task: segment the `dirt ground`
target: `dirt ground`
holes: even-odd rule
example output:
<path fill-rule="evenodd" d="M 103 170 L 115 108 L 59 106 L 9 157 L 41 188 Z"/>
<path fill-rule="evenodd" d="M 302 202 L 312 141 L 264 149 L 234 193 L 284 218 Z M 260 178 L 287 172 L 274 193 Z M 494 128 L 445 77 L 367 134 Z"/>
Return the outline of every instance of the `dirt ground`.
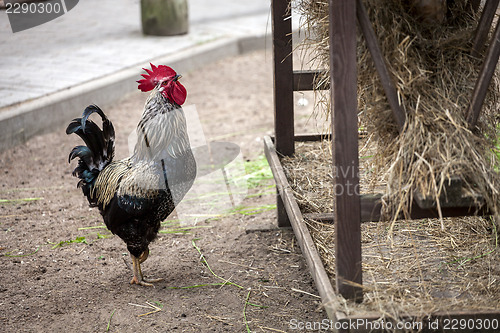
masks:
<path fill-rule="evenodd" d="M 67 159 L 70 149 L 80 142 L 78 137 L 68 137 L 62 128 L 56 132 L 35 138 L 23 145 L 0 154 L 1 185 L 0 190 L 0 322 L 4 332 L 245 332 L 292 332 L 291 321 L 318 322 L 326 318 L 307 267 L 291 231 L 268 226 L 275 225 L 275 209 L 262 209 L 253 214 L 231 214 L 198 223 L 196 227 L 179 234 L 161 234 L 150 247 L 151 255 L 142 267 L 146 275 L 165 278 L 153 288 L 130 285 L 131 274 L 121 258 L 129 259 L 124 243 L 104 228 L 98 210 L 89 208 L 71 173 L 75 165 L 69 165 Z M 261 137 L 273 131 L 271 51 L 260 51 L 222 61 L 183 75 L 182 81 L 188 90 L 187 105 L 196 105 L 207 140 L 223 138 L 240 146 L 246 161 L 258 160 L 263 154 Z M 105 108 L 116 129 L 116 158 L 122 158 L 128 155 L 127 137 L 137 124 L 147 95 L 138 91 Z M 272 207 L 275 203 L 274 189 L 267 186 L 257 186 L 249 189 L 249 196 L 241 203 L 246 207 Z M 209 285 L 222 282 L 215 274 L 237 285 Z M 201 261 L 199 249 L 213 272 Z M 305 123 L 308 116 L 298 116 L 298 123 Z"/>

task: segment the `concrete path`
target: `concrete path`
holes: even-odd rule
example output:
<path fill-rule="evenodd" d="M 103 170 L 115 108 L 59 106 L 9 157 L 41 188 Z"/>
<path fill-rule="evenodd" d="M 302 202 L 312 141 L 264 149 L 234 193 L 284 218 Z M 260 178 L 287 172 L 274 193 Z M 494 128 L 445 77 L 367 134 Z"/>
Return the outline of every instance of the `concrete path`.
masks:
<path fill-rule="evenodd" d="M 63 122 L 76 112 L 75 104 L 87 102 L 106 103 L 136 88 L 134 79 L 139 78 L 140 68 L 150 61 L 165 60 L 180 72 L 189 71 L 204 63 L 240 53 L 247 50 L 267 47 L 271 50 L 271 43 L 264 38 L 271 33 L 270 0 L 237 1 L 225 0 L 189 0 L 190 30 L 187 35 L 171 37 L 143 36 L 141 29 L 139 0 L 84 0 L 64 15 L 52 21 L 25 31 L 12 33 L 5 10 L 0 11 L 0 151 L 25 141 L 34 135 L 49 131 Z M 78 103 L 73 98 L 80 98 Z"/>
<path fill-rule="evenodd" d="M 0 11 L 0 108 L 42 96 L 128 68 L 143 62 L 223 38 L 265 34 L 269 13 L 269 0 L 258 0 L 241 2 L 226 0 L 189 0 L 190 16 L 190 31 L 188 35 L 173 37 L 161 37 L 143 36 L 141 29 L 139 0 L 87 0 L 79 2 L 77 6 L 66 14 L 55 20 L 34 28 L 16 33 L 11 32 L 6 12 Z"/>

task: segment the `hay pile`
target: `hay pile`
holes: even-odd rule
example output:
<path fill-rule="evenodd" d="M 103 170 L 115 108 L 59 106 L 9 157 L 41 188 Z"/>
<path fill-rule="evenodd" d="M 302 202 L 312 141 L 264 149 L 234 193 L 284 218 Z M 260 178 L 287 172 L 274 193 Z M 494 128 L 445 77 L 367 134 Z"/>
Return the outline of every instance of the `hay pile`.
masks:
<path fill-rule="evenodd" d="M 408 217 L 409 205 L 416 191 L 427 197 L 433 197 L 438 202 L 451 176 L 459 176 L 465 185 L 465 192 L 474 196 L 481 195 L 493 212 L 498 216 L 500 211 L 500 180 L 497 144 L 499 115 L 498 95 L 500 91 L 500 77 L 498 69 L 492 82 L 476 129 L 472 132 L 468 129 L 464 115 L 469 103 L 483 57 L 475 58 L 470 55 L 472 40 L 479 16 L 466 7 L 467 0 L 449 2 L 448 14 L 443 24 L 435 25 L 424 24 L 411 15 L 406 1 L 394 0 L 364 0 L 365 4 L 402 105 L 408 116 L 407 122 L 403 132 L 399 134 L 373 62 L 361 36 L 358 42 L 358 107 L 360 111 L 360 123 L 374 138 L 376 154 L 376 173 L 383 175 L 387 184 L 384 200 L 384 212 L 387 218 L 394 218 L 403 212 Z M 305 42 L 315 48 L 314 67 L 329 68 L 328 25 L 328 1 L 296 0 L 296 6 L 304 18 L 302 27 L 306 35 Z M 322 98 L 316 114 L 329 122 L 329 92 L 320 92 Z M 329 79 L 328 74 L 316 81 L 318 86 Z"/>
<path fill-rule="evenodd" d="M 499 115 L 500 74 L 498 68 L 489 89 L 477 127 L 470 131 L 464 117 L 484 56 L 475 58 L 470 55 L 471 43 L 479 17 L 466 7 L 466 0 L 447 1 L 451 6 L 442 25 L 423 24 L 413 17 L 405 6 L 409 1 L 391 0 L 363 0 L 368 12 L 402 105 L 408 116 L 404 130 L 399 133 L 372 60 L 362 36 L 358 42 L 358 106 L 360 113 L 360 125 L 368 134 L 360 143 L 360 181 L 362 193 L 384 193 L 384 212 L 387 222 L 362 223 L 363 286 L 366 294 L 362 304 L 348 303 L 344 311 L 349 314 L 362 314 L 372 311 L 394 318 L 408 313 L 425 315 L 437 311 L 500 309 L 500 253 L 498 249 L 500 204 Z M 282 158 L 282 163 L 303 214 L 332 212 L 334 198 L 332 184 L 331 141 L 298 143 L 295 156 Z M 432 197 L 438 202 L 451 176 L 461 177 L 467 193 L 473 196 L 481 195 L 497 219 L 476 217 L 411 220 L 396 220 L 400 212 L 407 216 L 415 192 Z M 329 69 L 328 20 L 328 1 L 295 0 L 295 6 L 304 18 L 302 29 L 306 36 L 302 48 L 316 51 L 308 67 Z M 306 222 L 331 280 L 335 279 L 335 252 L 334 225 L 307 219 Z M 317 90 L 315 117 L 330 123 L 329 92 Z M 317 87 L 323 86 L 330 76 L 326 75 L 315 80 Z"/>
<path fill-rule="evenodd" d="M 443 218 L 444 230 L 439 219 L 398 220 L 391 231 L 392 221 L 361 224 L 364 301 L 360 304 L 349 301 L 343 311 L 352 315 L 364 315 L 368 312 L 376 312 L 394 320 L 401 315 L 409 314 L 422 316 L 441 311 L 495 310 L 500 308 L 500 252 L 498 248 L 499 235 L 491 218 L 473 217 Z M 318 213 L 331 211 L 333 203 L 331 163 L 330 140 L 319 142 L 298 142 L 295 157 L 284 157 L 281 161 L 302 213 Z M 320 222 L 306 218 L 306 223 L 331 281 L 335 281 L 335 229 L 333 224 Z M 362 195 L 377 192 L 384 186 L 381 179 L 373 172 L 374 155 L 370 149 L 370 136 L 360 140 L 360 182 Z"/>
<path fill-rule="evenodd" d="M 332 172 L 332 162 L 331 141 L 327 140 L 317 142 L 301 142 L 297 144 L 295 155 L 290 157 L 282 157 L 281 161 L 283 168 L 293 192 L 296 200 L 302 213 L 323 213 L 332 212 L 334 204 L 334 190 L 332 184 L 333 177 Z M 366 136 L 360 140 L 360 147 L 359 151 L 360 161 L 359 169 L 360 179 L 360 190 L 362 194 L 382 193 L 385 189 L 385 182 L 383 178 L 375 172 L 374 163 L 374 150 L 369 136 Z"/>
<path fill-rule="evenodd" d="M 441 230 L 439 219 L 432 219 L 400 221 L 395 228 L 392 246 L 386 242 L 389 231 L 384 223 L 363 223 L 362 228 L 362 247 L 364 300 L 361 305 L 350 301 L 344 311 L 350 314 L 361 315 L 371 312 L 377 312 L 388 318 L 397 319 L 400 315 L 411 314 L 422 318 L 433 313 L 440 312 L 495 310 L 500 309 L 500 286 L 498 282 L 500 275 L 500 257 L 497 250 L 498 240 L 491 242 L 491 230 L 492 224 L 490 219 L 465 217 L 457 219 L 444 219 L 445 230 Z M 334 277 L 334 225 L 307 220 L 308 227 L 311 231 L 330 277 Z"/>

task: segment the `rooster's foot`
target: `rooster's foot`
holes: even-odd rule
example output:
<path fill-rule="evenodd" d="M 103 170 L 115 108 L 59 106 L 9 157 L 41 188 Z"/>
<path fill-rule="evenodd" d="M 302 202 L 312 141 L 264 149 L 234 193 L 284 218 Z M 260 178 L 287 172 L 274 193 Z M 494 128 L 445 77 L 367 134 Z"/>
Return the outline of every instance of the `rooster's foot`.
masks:
<path fill-rule="evenodd" d="M 160 282 L 164 280 L 163 278 L 156 278 L 152 279 L 143 277 L 143 281 L 147 283 L 155 283 Z"/>
<path fill-rule="evenodd" d="M 149 279 L 144 277 L 141 269 L 140 264 L 146 260 L 149 253 L 149 251 L 145 251 L 140 257 L 136 257 L 133 255 L 131 255 L 133 265 L 132 269 L 133 275 L 132 281 L 131 279 L 130 284 L 135 284 L 143 286 L 154 287 L 153 283 L 159 282 L 164 280 L 162 278 L 156 279 Z"/>
<path fill-rule="evenodd" d="M 164 280 L 162 278 L 156 279 L 148 279 L 143 277 L 142 279 L 136 276 L 134 276 L 130 282 L 130 284 L 135 284 L 143 286 L 152 287 L 154 287 L 153 283 L 159 282 Z"/>

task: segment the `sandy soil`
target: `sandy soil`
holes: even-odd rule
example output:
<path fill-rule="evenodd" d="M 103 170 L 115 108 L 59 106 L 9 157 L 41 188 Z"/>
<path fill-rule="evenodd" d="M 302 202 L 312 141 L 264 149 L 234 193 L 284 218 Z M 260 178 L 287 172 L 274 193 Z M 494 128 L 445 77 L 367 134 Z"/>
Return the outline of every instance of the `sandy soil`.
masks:
<path fill-rule="evenodd" d="M 129 259 L 124 243 L 102 227 L 102 220 L 97 210 L 89 208 L 71 173 L 75 165 L 68 165 L 67 157 L 72 147 L 79 143 L 78 137 L 67 137 L 62 128 L 56 132 L 35 138 L 23 145 L 0 154 L 0 170 L 1 174 L 0 201 L 0 322 L 5 332 L 244 332 L 247 324 L 251 332 L 290 332 L 290 320 L 321 321 L 326 316 L 320 305 L 310 274 L 291 231 L 267 226 L 275 224 L 275 209 L 252 215 L 234 214 L 196 224 L 207 228 L 195 228 L 184 234 L 162 234 L 151 246 L 151 256 L 142 266 L 146 275 L 166 278 L 152 289 L 129 284 L 131 274 L 121 258 Z M 263 154 L 261 137 L 273 130 L 271 53 L 263 51 L 222 61 L 191 73 L 184 73 L 182 80 L 189 92 L 187 104 L 196 105 L 206 138 L 221 138 L 239 144 L 246 160 L 256 160 Z M 114 123 L 117 136 L 117 159 L 128 155 L 127 137 L 139 120 L 146 94 L 137 91 L 104 110 Z M 243 206 L 258 207 L 274 204 L 275 194 L 267 188 L 256 187 L 249 190 L 252 196 L 243 201 Z M 205 257 L 214 273 L 239 285 L 210 286 L 206 284 L 220 282 L 201 261 L 193 240 Z M 206 285 L 182 290 L 174 288 L 197 285 Z M 297 119 L 304 124 L 307 117 L 303 116 Z M 148 302 L 158 307 L 158 311 L 149 306 Z"/>

